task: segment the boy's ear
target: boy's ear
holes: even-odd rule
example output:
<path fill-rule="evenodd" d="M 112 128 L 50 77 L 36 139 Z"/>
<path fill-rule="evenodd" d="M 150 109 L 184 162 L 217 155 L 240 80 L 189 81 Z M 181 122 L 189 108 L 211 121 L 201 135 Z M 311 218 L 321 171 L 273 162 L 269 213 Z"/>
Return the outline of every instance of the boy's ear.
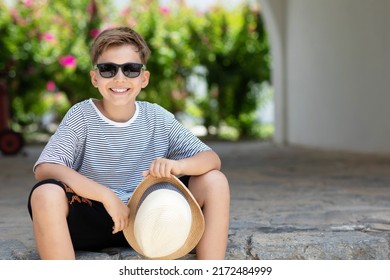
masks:
<path fill-rule="evenodd" d="M 91 70 L 90 71 L 91 82 L 94 87 L 97 87 L 98 86 L 96 72 L 97 71 Z"/>
<path fill-rule="evenodd" d="M 146 70 L 144 70 L 142 76 L 142 88 L 144 88 L 148 85 L 150 76 L 150 72 Z"/>

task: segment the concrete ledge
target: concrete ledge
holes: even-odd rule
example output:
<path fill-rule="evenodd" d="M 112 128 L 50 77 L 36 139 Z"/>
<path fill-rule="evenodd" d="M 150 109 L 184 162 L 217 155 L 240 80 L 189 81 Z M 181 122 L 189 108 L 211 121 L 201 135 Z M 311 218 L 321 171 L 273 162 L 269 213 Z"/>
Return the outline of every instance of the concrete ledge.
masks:
<path fill-rule="evenodd" d="M 262 233 L 250 231 L 242 231 L 238 230 L 230 233 L 226 257 L 227 260 L 338 260 L 386 260 L 390 258 L 390 252 L 389 243 L 390 237 L 388 233 L 373 234 L 369 233 L 351 231 L 339 232 L 294 232 L 272 233 Z M 139 260 L 144 259 L 133 250 L 128 248 L 109 248 L 98 252 L 79 251 L 75 253 L 78 260 Z M 0 241 L 1 256 L 3 259 L 24 260 L 32 260 L 39 259 L 37 252 L 33 249 L 26 248 L 20 241 L 14 240 Z M 181 259 L 188 260 L 196 259 L 196 254 L 188 254 Z"/>
<path fill-rule="evenodd" d="M 361 232 L 299 232 L 273 233 L 245 232 L 240 231 L 233 233 L 230 237 L 231 242 L 226 259 L 232 259 L 259 260 L 363 260 L 386 260 L 390 258 L 389 241 L 389 234 L 374 235 Z"/>

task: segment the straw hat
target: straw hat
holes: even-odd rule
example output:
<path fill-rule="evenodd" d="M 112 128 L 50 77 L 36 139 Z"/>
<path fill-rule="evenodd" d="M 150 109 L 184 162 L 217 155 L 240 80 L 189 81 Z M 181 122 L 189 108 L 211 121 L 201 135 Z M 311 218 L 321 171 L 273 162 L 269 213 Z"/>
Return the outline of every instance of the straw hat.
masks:
<path fill-rule="evenodd" d="M 167 178 L 158 178 L 151 176 L 147 176 L 138 186 L 130 198 L 128 205 L 130 209 L 130 222 L 128 227 L 123 230 L 124 236 L 134 250 L 147 258 L 154 259 L 177 259 L 189 253 L 197 244 L 203 235 L 205 223 L 201 209 L 188 189 L 179 179 L 174 176 Z"/>

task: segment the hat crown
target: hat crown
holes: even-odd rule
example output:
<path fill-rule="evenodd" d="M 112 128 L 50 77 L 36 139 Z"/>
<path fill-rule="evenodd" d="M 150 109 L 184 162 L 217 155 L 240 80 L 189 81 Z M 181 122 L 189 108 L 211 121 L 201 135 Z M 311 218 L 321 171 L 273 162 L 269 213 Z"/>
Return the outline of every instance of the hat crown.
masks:
<path fill-rule="evenodd" d="M 202 236 L 204 231 L 205 223 L 202 211 L 195 199 L 187 187 L 175 176 L 159 178 L 149 175 L 142 180 L 133 193 L 128 203 L 130 210 L 130 214 L 129 225 L 123 231 L 125 237 L 133 249 L 145 257 L 152 259 L 176 259 L 180 258 L 191 251 L 198 243 Z"/>
<path fill-rule="evenodd" d="M 169 183 L 158 183 L 151 187 L 142 197 L 139 204 L 134 223 L 134 236 L 144 255 L 150 258 L 159 258 L 171 254 L 181 248 L 186 241 L 190 232 L 192 221 L 191 209 L 186 198 L 179 190 Z"/>

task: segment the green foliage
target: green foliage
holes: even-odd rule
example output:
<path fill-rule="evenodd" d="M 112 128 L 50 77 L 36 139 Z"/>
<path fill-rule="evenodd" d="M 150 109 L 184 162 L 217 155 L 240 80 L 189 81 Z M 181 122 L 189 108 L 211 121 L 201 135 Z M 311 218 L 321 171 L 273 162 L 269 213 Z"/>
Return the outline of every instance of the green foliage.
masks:
<path fill-rule="evenodd" d="M 0 0 L 0 79 L 6 82 L 8 92 L 12 101 L 13 121 L 22 125 L 33 123 L 48 110 L 56 111 L 61 118 L 70 105 L 83 99 L 92 97 L 99 98 L 99 93 L 90 85 L 89 73 L 91 66 L 89 51 L 90 43 L 99 31 L 113 25 L 126 25 L 135 28 L 147 40 L 152 52 L 147 67 L 151 74 L 150 84 L 140 95 L 139 99 L 158 103 L 174 113 L 186 111 L 192 113 L 194 118 L 201 119 L 211 133 L 214 127 L 220 136 L 229 135 L 234 138 L 259 136 L 259 125 L 256 121 L 255 110 L 266 100 L 259 89 L 262 82 L 269 80 L 269 56 L 267 40 L 259 10 L 246 3 L 233 11 L 217 6 L 201 14 L 181 3 L 186 1 L 173 1 L 170 7 L 161 7 L 156 0 L 133 0 L 117 15 L 109 0 L 81 0 L 65 1 L 59 0 L 19 1 L 12 7 L 8 7 Z M 204 78 L 208 85 L 207 95 L 203 96 L 188 87 L 188 78 L 194 75 L 199 75 Z M 206 74 L 197 74 L 196 69 L 200 64 L 207 69 Z"/>
<path fill-rule="evenodd" d="M 4 74 L 1 78 L 7 80 L 8 92 L 11 96 L 13 116 L 14 121 L 24 125 L 34 122 L 48 109 L 47 90 L 48 83 L 54 83 L 53 94 L 60 92 L 64 93 L 72 103 L 88 97 L 98 96 L 95 91 L 90 85 L 88 72 L 91 67 L 89 57 L 89 46 L 93 36 L 93 30 L 98 27 L 101 22 L 97 4 L 93 1 L 85 0 L 70 1 L 53 0 L 49 1 L 19 1 L 12 7 L 8 9 L 1 9 L 0 25 L 2 52 L 0 63 L 6 65 Z M 63 112 L 63 108 L 53 108 L 49 108 Z M 101 5 L 105 1 L 100 1 Z"/>
<path fill-rule="evenodd" d="M 205 114 L 207 128 L 213 126 L 218 128 L 224 123 L 238 129 L 239 137 L 251 137 L 255 135 L 251 130 L 255 123 L 255 111 L 258 105 L 260 96 L 259 86 L 261 82 L 269 80 L 269 54 L 267 40 L 259 10 L 253 10 L 245 4 L 240 12 L 232 13 L 220 7 L 208 12 L 203 26 L 192 22 L 193 41 L 199 43 L 195 46 L 201 64 L 207 68 L 208 72 L 206 76 L 209 87 L 209 93 L 206 100 L 202 102 Z"/>

